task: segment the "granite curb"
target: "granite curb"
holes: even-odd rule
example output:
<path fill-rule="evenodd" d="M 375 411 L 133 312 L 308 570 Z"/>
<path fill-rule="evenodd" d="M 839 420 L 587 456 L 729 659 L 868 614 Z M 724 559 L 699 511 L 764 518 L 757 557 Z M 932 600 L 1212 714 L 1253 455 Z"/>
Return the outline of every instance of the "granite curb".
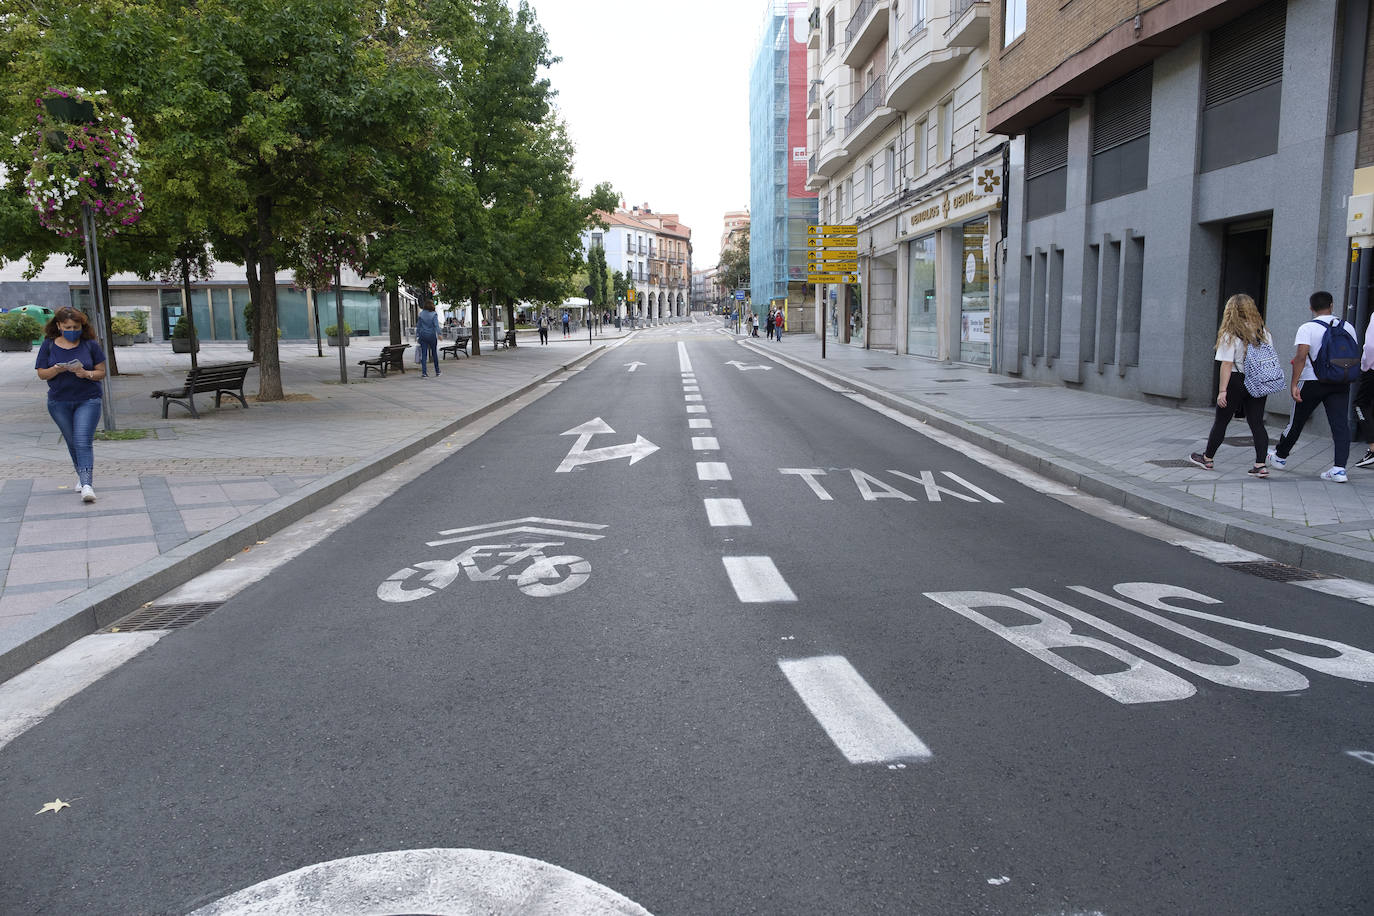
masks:
<path fill-rule="evenodd" d="M 1374 551 L 1340 550 L 1322 541 L 1281 530 L 1239 510 L 1210 508 L 1184 495 L 1162 492 L 1157 485 L 1121 479 L 1118 473 L 1098 471 L 1029 444 L 1010 442 L 1004 437 L 841 372 L 742 340 L 741 346 L 793 369 L 811 372 L 861 393 L 884 406 L 921 421 L 1025 467 L 1046 477 L 1183 530 L 1259 553 L 1286 564 L 1319 573 L 1374 582 Z"/>
<path fill-rule="evenodd" d="M 520 388 L 486 402 L 437 429 L 415 435 L 386 450 L 326 476 L 280 498 L 59 603 L 23 623 L 0 630 L 0 683 L 5 681 L 70 644 L 106 626 L 302 518 L 322 508 L 353 489 L 446 438 L 463 427 L 528 394 L 554 376 L 607 351 L 606 344 L 579 355 L 538 376 Z"/>

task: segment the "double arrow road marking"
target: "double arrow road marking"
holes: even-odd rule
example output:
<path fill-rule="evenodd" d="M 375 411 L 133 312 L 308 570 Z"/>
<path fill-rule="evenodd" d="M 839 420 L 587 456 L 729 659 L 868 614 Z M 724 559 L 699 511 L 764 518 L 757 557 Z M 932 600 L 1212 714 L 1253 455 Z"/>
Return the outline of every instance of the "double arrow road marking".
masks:
<path fill-rule="evenodd" d="M 628 458 L 630 466 L 658 450 L 658 446 L 638 434 L 634 442 L 592 449 L 586 448 L 595 435 L 614 433 L 614 428 L 598 417 L 560 434 L 565 436 L 574 435 L 578 437 L 568 454 L 556 469 L 557 473 L 567 473 L 584 464 Z"/>

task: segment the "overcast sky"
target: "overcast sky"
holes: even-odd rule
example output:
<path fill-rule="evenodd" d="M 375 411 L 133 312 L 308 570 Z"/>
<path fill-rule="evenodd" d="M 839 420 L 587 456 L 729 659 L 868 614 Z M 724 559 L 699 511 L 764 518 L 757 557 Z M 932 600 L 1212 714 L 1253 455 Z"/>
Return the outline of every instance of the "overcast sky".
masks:
<path fill-rule="evenodd" d="M 552 53 L 563 59 L 549 71 L 558 105 L 577 149 L 576 174 L 586 192 L 599 181 L 609 181 L 630 205 L 648 203 L 654 211 L 676 213 L 692 231 L 694 269 L 716 264 L 724 212 L 749 206 L 748 75 L 769 0 L 529 0 L 547 34 Z"/>

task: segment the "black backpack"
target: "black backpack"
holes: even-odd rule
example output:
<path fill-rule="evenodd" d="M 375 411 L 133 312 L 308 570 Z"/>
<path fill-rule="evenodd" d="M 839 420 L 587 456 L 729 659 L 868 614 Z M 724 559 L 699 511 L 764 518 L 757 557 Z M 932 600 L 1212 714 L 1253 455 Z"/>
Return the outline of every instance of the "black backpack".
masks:
<path fill-rule="evenodd" d="M 1328 323 L 1317 318 L 1310 321 L 1323 325 L 1325 330 L 1315 358 L 1309 352 L 1309 359 L 1318 380 L 1333 383 L 1352 383 L 1361 376 L 1361 348 L 1355 337 L 1344 329 L 1344 322 L 1338 321 Z"/>

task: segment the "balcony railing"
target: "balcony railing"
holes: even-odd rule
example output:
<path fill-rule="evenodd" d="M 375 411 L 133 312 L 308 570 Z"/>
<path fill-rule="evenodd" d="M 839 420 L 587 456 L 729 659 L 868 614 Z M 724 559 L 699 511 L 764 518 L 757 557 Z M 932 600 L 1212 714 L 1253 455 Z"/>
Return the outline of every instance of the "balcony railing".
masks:
<path fill-rule="evenodd" d="M 861 0 L 846 29 L 846 45 L 852 43 L 860 31 L 869 14 L 878 0 Z"/>
<path fill-rule="evenodd" d="M 818 153 L 814 153 L 809 157 L 808 170 L 808 175 L 814 175 L 817 173 L 818 161 Z"/>
<path fill-rule="evenodd" d="M 818 105 L 820 96 L 821 81 L 817 80 L 813 80 L 808 91 L 808 105 Z"/>
<path fill-rule="evenodd" d="M 808 22 L 810 30 L 819 30 L 821 23 L 821 12 L 819 7 L 814 7 L 809 16 Z"/>
<path fill-rule="evenodd" d="M 845 119 L 845 131 L 847 135 L 878 107 L 884 96 L 884 89 L 885 75 L 879 75 L 871 86 L 865 91 L 856 104 L 851 107 Z"/>
<path fill-rule="evenodd" d="M 952 0 L 951 5 L 951 21 L 956 20 L 977 3 L 985 3 L 989 0 Z"/>

